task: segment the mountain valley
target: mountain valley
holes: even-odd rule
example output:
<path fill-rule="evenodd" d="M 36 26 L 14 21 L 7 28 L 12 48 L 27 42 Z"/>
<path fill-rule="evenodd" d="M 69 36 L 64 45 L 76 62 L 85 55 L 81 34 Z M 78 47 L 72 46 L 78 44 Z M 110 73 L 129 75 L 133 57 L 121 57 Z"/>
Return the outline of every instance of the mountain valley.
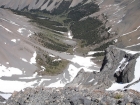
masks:
<path fill-rule="evenodd" d="M 140 79 L 139 71 L 140 69 L 140 36 L 139 32 L 140 24 L 140 12 L 139 8 L 140 0 L 60 0 L 0 0 L 0 50 L 0 97 L 0 105 L 75 105 L 139 105 Z M 47 99 L 48 94 L 51 98 Z M 108 95 L 108 98 L 104 97 Z"/>

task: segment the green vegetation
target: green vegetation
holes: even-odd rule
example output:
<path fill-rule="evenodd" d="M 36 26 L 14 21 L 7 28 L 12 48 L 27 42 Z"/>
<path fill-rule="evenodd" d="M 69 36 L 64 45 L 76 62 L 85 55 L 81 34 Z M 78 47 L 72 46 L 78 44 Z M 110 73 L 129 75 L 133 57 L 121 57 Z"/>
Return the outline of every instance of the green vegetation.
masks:
<path fill-rule="evenodd" d="M 104 56 L 106 54 L 103 52 L 99 52 L 97 53 L 96 53 L 92 55 L 93 57 Z"/>
<path fill-rule="evenodd" d="M 103 51 L 108 47 L 110 46 L 108 45 L 113 45 L 115 43 L 112 41 L 107 43 L 106 43 L 99 47 L 93 50 L 98 51 Z"/>
<path fill-rule="evenodd" d="M 88 18 L 85 20 L 76 22 L 72 25 L 71 25 L 70 29 L 72 30 L 74 37 L 74 38 L 81 39 L 83 44 L 81 45 L 85 46 L 84 45 L 88 46 L 86 45 L 91 45 L 99 43 L 104 40 L 108 38 L 109 38 L 109 34 L 107 37 L 102 36 L 102 33 L 106 32 L 107 30 L 104 25 L 101 21 L 95 18 Z"/>
<path fill-rule="evenodd" d="M 45 47 L 50 49 L 64 52 L 68 50 L 70 47 L 71 49 L 71 46 L 64 43 L 59 40 L 58 38 L 54 37 L 53 36 L 53 35 L 48 36 L 50 35 L 48 34 L 46 34 L 46 35 L 42 33 L 38 33 L 36 34 L 35 32 L 35 36 L 39 38 L 37 39 L 39 43 L 40 43 Z"/>
<path fill-rule="evenodd" d="M 62 1 L 62 2 L 58 8 L 53 10 L 51 14 L 54 15 L 59 15 L 65 12 L 67 12 L 71 3 L 71 1 Z"/>
<path fill-rule="evenodd" d="M 115 99 L 120 99 L 124 96 L 122 94 L 116 93 L 114 96 Z"/>
<path fill-rule="evenodd" d="M 98 11 L 99 11 L 99 6 L 97 4 L 91 3 L 87 3 L 89 4 L 81 5 L 80 6 L 78 5 L 71 10 L 68 14 L 68 18 L 72 19 L 73 21 L 77 21 L 82 18 L 82 17 L 87 16 Z"/>
<path fill-rule="evenodd" d="M 13 10 L 14 12 L 15 13 L 19 15 L 21 15 L 26 16 L 26 17 L 31 19 L 31 22 L 35 22 L 40 25 L 44 26 L 51 29 L 64 32 L 67 32 L 67 28 L 63 27 L 58 27 L 60 26 L 64 26 L 60 23 L 55 21 L 52 21 L 48 19 L 41 19 L 37 18 L 40 16 L 37 14 L 32 14 L 29 12 L 25 12 Z"/>
<path fill-rule="evenodd" d="M 54 58 L 47 55 L 48 54 L 43 54 L 43 57 L 38 54 L 36 58 L 37 63 L 40 65 L 45 67 L 45 71 L 41 72 L 38 72 L 42 75 L 54 75 L 59 74 L 65 69 L 68 64 L 68 61 L 61 59 L 57 58 L 59 57 L 54 57 Z"/>

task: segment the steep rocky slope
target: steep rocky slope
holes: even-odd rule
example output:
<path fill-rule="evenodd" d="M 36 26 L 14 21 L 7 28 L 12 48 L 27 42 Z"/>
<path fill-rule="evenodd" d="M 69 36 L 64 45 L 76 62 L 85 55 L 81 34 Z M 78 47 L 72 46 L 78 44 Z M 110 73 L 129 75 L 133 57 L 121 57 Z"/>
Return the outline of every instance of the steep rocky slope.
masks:
<path fill-rule="evenodd" d="M 18 93 L 17 92 L 13 93 L 12 97 L 3 105 L 139 105 L 140 103 L 140 95 L 138 92 L 131 90 L 123 91 L 109 92 L 94 90 L 94 91 L 87 89 L 74 88 L 52 89 L 48 89 L 40 87 L 33 89 L 29 88 L 24 90 L 24 92 L 22 91 Z"/>
<path fill-rule="evenodd" d="M 83 1 L 84 0 L 75 0 L 77 1 L 73 0 L 24 0 L 26 1 L 20 0 L 4 0 L 6 1 L 1 0 L 0 2 L 0 6 L 1 6 L 5 8 L 9 8 L 13 9 L 17 10 L 15 9 L 21 10 L 25 8 L 27 8 L 29 10 L 35 9 L 44 10 L 51 11 L 59 7 L 62 2 L 64 1 L 69 2 L 69 7 L 73 7 L 77 5 Z"/>
<path fill-rule="evenodd" d="M 106 49 L 106 53 L 105 57 L 103 61 L 102 68 L 101 66 L 100 72 L 86 73 L 83 71 L 79 72 L 75 79 L 69 84 L 67 84 L 67 87 L 72 86 L 86 87 L 92 89 L 92 90 L 96 89 L 103 90 L 107 89 L 108 90 L 127 89 L 133 89 L 137 91 L 140 91 L 139 88 L 140 80 L 139 69 L 140 65 L 139 67 L 140 62 L 139 61 L 140 55 L 138 51 L 132 51 L 124 49 L 121 49 L 114 46 L 110 46 L 110 47 Z"/>

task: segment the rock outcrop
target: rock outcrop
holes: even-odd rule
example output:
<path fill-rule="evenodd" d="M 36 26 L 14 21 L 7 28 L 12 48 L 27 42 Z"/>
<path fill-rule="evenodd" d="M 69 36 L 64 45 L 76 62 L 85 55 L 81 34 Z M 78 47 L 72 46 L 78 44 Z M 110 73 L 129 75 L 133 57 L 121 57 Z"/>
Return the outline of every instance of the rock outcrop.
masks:
<path fill-rule="evenodd" d="M 81 71 L 76 77 L 73 81 L 73 82 L 67 85 L 68 86 L 76 86 L 87 87 L 91 87 L 91 89 L 101 89 L 103 90 L 109 88 L 112 84 L 116 82 L 119 83 L 127 83 L 131 82 L 134 78 L 134 74 L 135 68 L 136 60 L 140 55 L 138 54 L 131 54 L 127 53 L 124 51 L 114 46 L 111 46 L 107 48 L 105 52 L 105 55 L 102 66 L 100 70 L 100 72 L 86 73 Z"/>
<path fill-rule="evenodd" d="M 1 95 L 0 98 L 0 102 L 4 102 L 5 101 L 5 97 L 4 99 Z"/>
<path fill-rule="evenodd" d="M 137 92 L 132 90 L 122 91 L 111 92 L 103 91 L 96 90 L 92 91 L 89 89 L 71 88 L 71 87 L 55 89 L 56 88 L 50 89 L 40 87 L 36 88 L 33 89 L 29 88 L 28 88 L 23 91 L 13 93 L 12 97 L 7 101 L 5 105 L 140 105 L 140 94 Z"/>

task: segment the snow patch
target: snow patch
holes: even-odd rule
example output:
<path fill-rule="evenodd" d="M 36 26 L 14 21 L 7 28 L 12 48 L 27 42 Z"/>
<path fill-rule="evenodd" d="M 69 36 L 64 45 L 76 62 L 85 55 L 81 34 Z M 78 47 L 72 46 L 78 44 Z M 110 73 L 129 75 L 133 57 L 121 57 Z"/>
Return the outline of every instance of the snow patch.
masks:
<path fill-rule="evenodd" d="M 130 34 L 137 31 L 140 27 L 139 25 L 136 29 L 130 32 L 126 33 L 121 36 L 124 36 Z"/>
<path fill-rule="evenodd" d="M 6 100 L 10 98 L 12 94 L 6 94 L 0 93 L 0 97 L 1 96 L 6 99 Z"/>
<path fill-rule="evenodd" d="M 27 62 L 29 62 L 24 58 L 20 58 L 22 61 Z"/>
<path fill-rule="evenodd" d="M 17 31 L 22 35 L 24 30 L 27 30 L 24 28 L 19 28 Z"/>
<path fill-rule="evenodd" d="M 51 54 L 49 54 L 49 56 L 54 58 L 55 56 Z"/>
<path fill-rule="evenodd" d="M 9 62 L 6 62 L 6 64 L 9 64 Z"/>
<path fill-rule="evenodd" d="M 14 25 L 19 26 L 19 25 L 12 21 L 9 22 Z"/>
<path fill-rule="evenodd" d="M 38 53 L 34 52 L 33 56 L 30 60 L 30 64 L 35 64 L 36 62 L 36 58 L 37 54 Z"/>
<path fill-rule="evenodd" d="M 140 43 L 136 44 L 130 46 L 125 47 L 127 48 L 132 47 L 140 45 Z"/>
<path fill-rule="evenodd" d="M 13 93 L 15 91 L 20 91 L 24 89 L 25 88 L 30 87 L 34 87 L 31 85 L 35 85 L 33 84 L 37 83 L 37 81 L 27 82 L 16 81 L 12 81 L 0 80 L 0 84 L 2 84 L 0 90 L 2 92 L 9 93 Z"/>
<path fill-rule="evenodd" d="M 33 32 L 29 30 L 28 38 L 29 37 L 33 34 Z"/>
<path fill-rule="evenodd" d="M 63 60 L 59 58 L 60 59 L 55 59 L 51 62 L 59 61 Z"/>
<path fill-rule="evenodd" d="M 90 51 L 90 53 L 89 51 L 87 55 L 92 55 L 98 53 L 105 52 L 103 51 Z"/>
<path fill-rule="evenodd" d="M 110 33 L 112 29 L 111 27 L 108 31 L 108 33 Z"/>
<path fill-rule="evenodd" d="M 73 35 L 72 37 L 70 30 L 68 33 L 68 37 L 69 39 L 73 39 Z"/>
<path fill-rule="evenodd" d="M 11 33 L 14 33 L 11 31 L 7 28 L 1 25 L 0 26 L 6 30 L 7 31 Z"/>
<path fill-rule="evenodd" d="M 118 39 L 115 39 L 114 42 L 117 43 L 118 41 Z"/>
<path fill-rule="evenodd" d="M 95 80 L 96 79 L 92 79 L 88 82 L 91 82 Z"/>
<path fill-rule="evenodd" d="M 117 72 L 121 70 L 119 69 L 123 70 L 128 63 L 129 62 L 126 62 L 124 67 L 122 68 L 121 69 L 122 64 L 126 61 L 126 58 L 123 58 L 122 61 L 121 61 L 119 66 L 118 67 L 115 72 Z"/>
<path fill-rule="evenodd" d="M 121 20 L 120 20 L 116 23 L 121 23 L 123 21 Z"/>
<path fill-rule="evenodd" d="M 17 68 L 11 67 L 8 68 L 3 65 L 0 65 L 0 77 L 4 76 L 11 77 L 13 75 L 22 75 L 22 71 Z"/>
<path fill-rule="evenodd" d="M 16 39 L 12 39 L 11 41 L 15 43 L 16 43 Z"/>

